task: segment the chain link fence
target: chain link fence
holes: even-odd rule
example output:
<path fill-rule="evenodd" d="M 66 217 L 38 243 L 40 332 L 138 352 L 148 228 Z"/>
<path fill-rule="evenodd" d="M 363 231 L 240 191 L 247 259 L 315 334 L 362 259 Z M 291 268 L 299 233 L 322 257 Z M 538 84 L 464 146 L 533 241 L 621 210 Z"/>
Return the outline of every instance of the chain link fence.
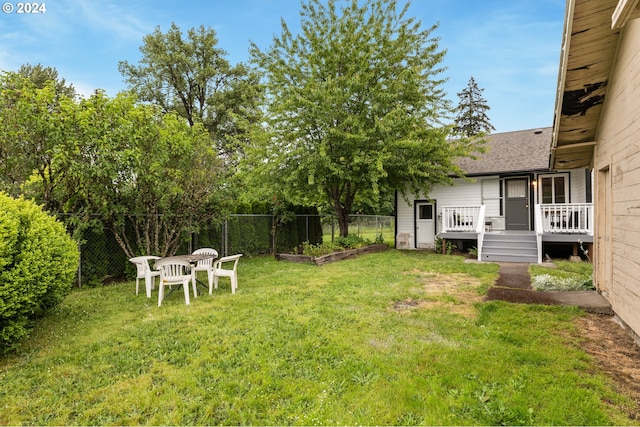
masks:
<path fill-rule="evenodd" d="M 204 228 L 181 243 L 177 253 L 186 254 L 203 247 L 211 247 L 217 250 L 221 256 L 238 253 L 248 255 L 271 254 L 279 252 L 289 252 L 298 247 L 304 242 L 317 243 L 333 241 L 339 234 L 339 227 L 334 217 L 308 214 L 297 214 L 292 220 L 276 226 L 272 215 L 262 214 L 233 214 L 219 226 Z M 83 242 L 79 245 L 81 260 L 77 282 L 78 286 L 94 286 L 135 277 L 135 268 L 110 232 L 87 231 L 83 235 Z M 349 232 L 374 242 L 378 236 L 382 236 L 383 241 L 393 246 L 395 239 L 395 221 L 393 216 L 352 215 Z"/>

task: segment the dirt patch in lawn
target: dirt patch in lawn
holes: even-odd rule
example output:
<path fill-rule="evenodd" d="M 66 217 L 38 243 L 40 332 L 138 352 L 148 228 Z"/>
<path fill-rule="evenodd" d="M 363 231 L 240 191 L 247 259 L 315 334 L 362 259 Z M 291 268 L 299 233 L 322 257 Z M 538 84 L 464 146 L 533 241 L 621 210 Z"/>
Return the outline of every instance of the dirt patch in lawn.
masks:
<path fill-rule="evenodd" d="M 635 404 L 632 408 L 619 408 L 626 412 L 630 419 L 635 420 L 640 419 L 640 350 L 631 336 L 612 316 L 593 314 L 589 314 L 576 320 L 578 326 L 578 332 L 582 340 L 581 344 L 584 350 L 597 360 L 597 365 L 613 382 L 617 392 L 631 398 Z"/>
<path fill-rule="evenodd" d="M 417 308 L 432 308 L 443 307 L 447 308 L 452 312 L 470 318 L 474 317 L 477 313 L 473 303 L 482 301 L 483 297 L 477 293 L 477 289 L 481 284 L 480 280 L 463 274 L 443 274 L 431 272 L 425 272 L 416 270 L 409 273 L 417 276 L 418 281 L 422 284 L 422 288 L 424 292 L 425 298 L 417 299 L 409 299 L 395 302 L 393 308 L 397 311 L 411 310 Z"/>

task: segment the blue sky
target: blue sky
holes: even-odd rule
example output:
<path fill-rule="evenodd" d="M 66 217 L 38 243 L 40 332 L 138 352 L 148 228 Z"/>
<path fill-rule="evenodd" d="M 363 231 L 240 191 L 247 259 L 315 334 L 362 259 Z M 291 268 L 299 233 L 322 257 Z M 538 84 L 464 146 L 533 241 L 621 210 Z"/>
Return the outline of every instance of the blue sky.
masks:
<path fill-rule="evenodd" d="M 17 2 L 8 1 L 15 11 L 0 14 L 0 70 L 14 71 L 26 63 L 55 67 L 62 78 L 73 84 L 80 93 L 87 94 L 98 88 L 105 89 L 111 97 L 126 87 L 118 70 L 118 61 L 125 60 L 136 64 L 140 58 L 139 48 L 143 37 L 159 26 L 164 33 L 174 21 L 184 32 L 190 28 L 202 25 L 213 28 L 218 35 L 218 46 L 228 52 L 228 60 L 233 63 L 247 61 L 250 41 L 264 49 L 269 47 L 274 35 L 281 33 L 281 18 L 295 32 L 299 27 L 300 0 L 51 0 L 45 2 L 46 12 L 39 14 L 16 14 Z M 449 98 L 457 103 L 457 93 L 463 89 L 471 76 L 475 78 L 491 108 L 489 116 L 497 132 L 529 129 L 552 126 L 559 62 L 565 0 L 412 0 L 408 15 L 418 18 L 425 29 L 438 22 L 440 27 L 432 34 L 440 39 L 440 47 L 447 50 L 444 64 L 448 81 L 445 87 Z M 399 5 L 404 5 L 404 0 L 398 0 Z"/>

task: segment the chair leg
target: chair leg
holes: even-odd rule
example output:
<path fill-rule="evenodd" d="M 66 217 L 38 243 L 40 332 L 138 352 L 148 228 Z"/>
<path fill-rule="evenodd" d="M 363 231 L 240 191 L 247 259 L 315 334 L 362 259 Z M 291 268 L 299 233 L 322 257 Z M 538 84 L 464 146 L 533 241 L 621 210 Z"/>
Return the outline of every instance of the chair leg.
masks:
<path fill-rule="evenodd" d="M 213 281 L 214 289 L 218 289 L 218 283 L 219 277 L 217 275 L 213 274 Z"/>
<path fill-rule="evenodd" d="M 193 270 L 192 268 L 191 273 L 192 278 L 191 276 L 192 287 L 194 295 L 194 298 L 197 298 L 197 273 L 194 268 Z"/>
<path fill-rule="evenodd" d="M 213 290 L 215 275 L 214 277 L 213 271 L 208 271 L 207 274 L 208 274 L 208 278 L 209 294 L 211 295 Z"/>
<path fill-rule="evenodd" d="M 158 307 L 160 307 L 163 299 L 164 299 L 164 286 L 162 282 L 161 281 L 159 285 L 158 302 Z"/>
<path fill-rule="evenodd" d="M 231 284 L 231 289 L 233 294 L 235 294 L 237 286 L 237 275 L 235 272 L 230 276 Z"/>
<path fill-rule="evenodd" d="M 211 294 L 213 283 L 213 279 L 214 277 L 212 269 L 207 271 L 208 284 L 210 292 Z"/>
<path fill-rule="evenodd" d="M 145 276 L 145 286 L 146 294 L 147 298 L 151 298 L 151 289 L 155 279 L 151 276 L 147 276 L 146 278 Z"/>
<path fill-rule="evenodd" d="M 194 294 L 194 298 L 197 298 L 198 294 L 197 287 L 197 283 L 196 281 L 192 281 L 192 289 Z"/>
<path fill-rule="evenodd" d="M 139 279 L 140 278 L 136 277 L 136 295 L 138 295 L 139 291 Z"/>
<path fill-rule="evenodd" d="M 183 284 L 184 293 L 185 297 L 185 301 L 186 305 L 188 305 L 190 304 L 189 291 L 189 282 L 192 280 L 188 279 L 190 280 L 185 280 Z"/>

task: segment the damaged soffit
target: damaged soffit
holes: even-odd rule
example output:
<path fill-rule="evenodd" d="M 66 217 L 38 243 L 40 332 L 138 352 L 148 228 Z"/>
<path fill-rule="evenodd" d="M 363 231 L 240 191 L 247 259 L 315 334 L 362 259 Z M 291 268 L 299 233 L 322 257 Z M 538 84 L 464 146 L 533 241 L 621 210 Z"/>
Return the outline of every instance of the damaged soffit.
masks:
<path fill-rule="evenodd" d="M 557 96 L 552 147 L 551 169 L 566 169 L 584 167 L 590 167 L 592 161 L 597 129 L 606 95 L 609 78 L 617 47 L 620 29 L 612 29 L 612 16 L 618 4 L 618 0 L 568 0 L 565 21 Z"/>

